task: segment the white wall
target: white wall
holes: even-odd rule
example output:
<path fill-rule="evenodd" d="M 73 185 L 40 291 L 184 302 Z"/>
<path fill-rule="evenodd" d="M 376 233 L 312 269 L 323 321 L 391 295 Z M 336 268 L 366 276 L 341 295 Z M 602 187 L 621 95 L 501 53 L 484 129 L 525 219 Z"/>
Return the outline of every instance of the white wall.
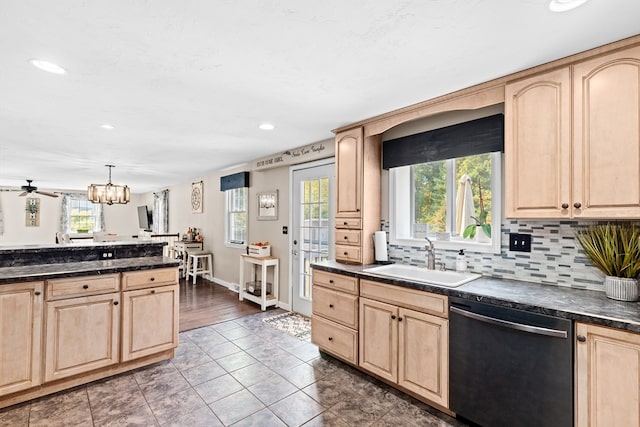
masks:
<path fill-rule="evenodd" d="M 55 243 L 55 235 L 59 230 L 62 197 L 54 198 L 38 195 L 33 197 L 40 198 L 40 225 L 36 227 L 26 227 L 25 222 L 25 209 L 27 197 L 18 197 L 19 192 L 9 191 L 0 191 L 0 205 L 4 218 L 4 231 L 0 236 L 0 244 L 32 244 Z M 137 205 L 148 204 L 152 209 L 153 203 L 148 201 L 148 195 L 132 194 L 132 201 L 125 205 L 105 205 L 104 210 L 106 231 L 122 235 L 133 235 L 138 233 Z M 42 189 L 47 192 L 54 190 Z"/>

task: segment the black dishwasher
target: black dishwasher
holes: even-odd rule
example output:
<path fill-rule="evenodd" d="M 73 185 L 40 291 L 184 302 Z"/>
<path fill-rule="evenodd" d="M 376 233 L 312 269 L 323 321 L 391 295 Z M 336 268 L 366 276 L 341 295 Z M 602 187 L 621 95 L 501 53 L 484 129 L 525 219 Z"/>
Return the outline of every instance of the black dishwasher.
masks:
<path fill-rule="evenodd" d="M 485 427 L 573 426 L 573 326 L 570 320 L 457 298 L 450 298 L 450 409 L 461 417 Z"/>

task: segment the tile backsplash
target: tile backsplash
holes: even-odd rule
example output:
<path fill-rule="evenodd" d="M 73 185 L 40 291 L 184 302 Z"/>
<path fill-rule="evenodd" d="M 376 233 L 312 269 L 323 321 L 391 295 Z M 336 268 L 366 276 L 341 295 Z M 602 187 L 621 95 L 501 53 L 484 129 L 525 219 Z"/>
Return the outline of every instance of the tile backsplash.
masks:
<path fill-rule="evenodd" d="M 501 227 L 501 254 L 476 253 L 466 250 L 469 271 L 487 276 L 584 289 L 603 291 L 603 274 L 589 263 L 579 247 L 574 237 L 575 228 L 594 222 L 579 221 L 523 220 L 506 220 Z M 425 265 L 425 247 L 402 246 L 389 244 L 389 259 L 395 262 L 421 266 Z M 509 233 L 525 233 L 532 234 L 531 252 L 509 252 Z M 436 253 L 436 263 L 445 263 L 447 269 L 454 269 L 457 251 L 438 249 Z M 382 221 L 382 230 L 389 231 L 389 221 Z"/>

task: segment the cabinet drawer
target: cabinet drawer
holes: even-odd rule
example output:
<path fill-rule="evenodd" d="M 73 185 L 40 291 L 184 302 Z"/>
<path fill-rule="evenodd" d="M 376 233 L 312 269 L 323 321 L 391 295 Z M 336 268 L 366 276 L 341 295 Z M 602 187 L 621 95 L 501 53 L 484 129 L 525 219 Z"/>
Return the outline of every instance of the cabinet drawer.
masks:
<path fill-rule="evenodd" d="M 313 269 L 313 281 L 314 285 L 320 285 L 342 291 L 357 295 L 359 291 L 358 286 L 358 278 Z"/>
<path fill-rule="evenodd" d="M 448 300 L 446 296 L 431 293 L 422 291 L 384 284 L 367 280 L 361 280 L 360 291 L 361 296 L 411 309 L 445 318 L 448 318 Z"/>
<path fill-rule="evenodd" d="M 362 229 L 362 220 L 359 218 L 335 218 L 335 228 L 340 229 Z"/>
<path fill-rule="evenodd" d="M 312 342 L 325 351 L 343 360 L 355 365 L 357 362 L 357 349 L 358 335 L 357 331 L 345 327 L 317 316 L 312 316 L 311 323 L 312 321 Z"/>
<path fill-rule="evenodd" d="M 116 292 L 120 290 L 120 278 L 118 273 L 101 276 L 88 276 L 48 280 L 46 285 L 47 299 L 52 300 L 82 296 L 95 295 L 107 293 Z"/>
<path fill-rule="evenodd" d="M 335 244 L 335 256 L 336 260 L 349 263 L 361 263 L 361 247 L 357 246 L 351 246 L 341 245 Z"/>
<path fill-rule="evenodd" d="M 126 272 L 122 274 L 123 290 L 128 290 L 167 285 L 178 283 L 178 268 L 169 268 L 165 269 L 142 270 L 131 272 Z"/>
<path fill-rule="evenodd" d="M 318 314 L 324 317 L 342 324 L 350 328 L 357 329 L 358 323 L 358 296 L 332 290 L 319 286 L 314 286 L 313 291 L 313 295 L 312 306 L 314 315 Z"/>
<path fill-rule="evenodd" d="M 335 235 L 335 239 L 336 243 L 347 245 L 361 245 L 361 230 L 336 230 Z"/>

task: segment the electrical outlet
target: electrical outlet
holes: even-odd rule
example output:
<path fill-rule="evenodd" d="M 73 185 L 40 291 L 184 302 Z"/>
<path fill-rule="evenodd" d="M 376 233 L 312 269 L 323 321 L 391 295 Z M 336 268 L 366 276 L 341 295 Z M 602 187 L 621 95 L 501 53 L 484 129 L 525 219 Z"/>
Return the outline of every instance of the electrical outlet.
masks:
<path fill-rule="evenodd" d="M 509 233 L 509 251 L 531 252 L 531 238 L 532 238 L 531 234 L 515 233 Z"/>

